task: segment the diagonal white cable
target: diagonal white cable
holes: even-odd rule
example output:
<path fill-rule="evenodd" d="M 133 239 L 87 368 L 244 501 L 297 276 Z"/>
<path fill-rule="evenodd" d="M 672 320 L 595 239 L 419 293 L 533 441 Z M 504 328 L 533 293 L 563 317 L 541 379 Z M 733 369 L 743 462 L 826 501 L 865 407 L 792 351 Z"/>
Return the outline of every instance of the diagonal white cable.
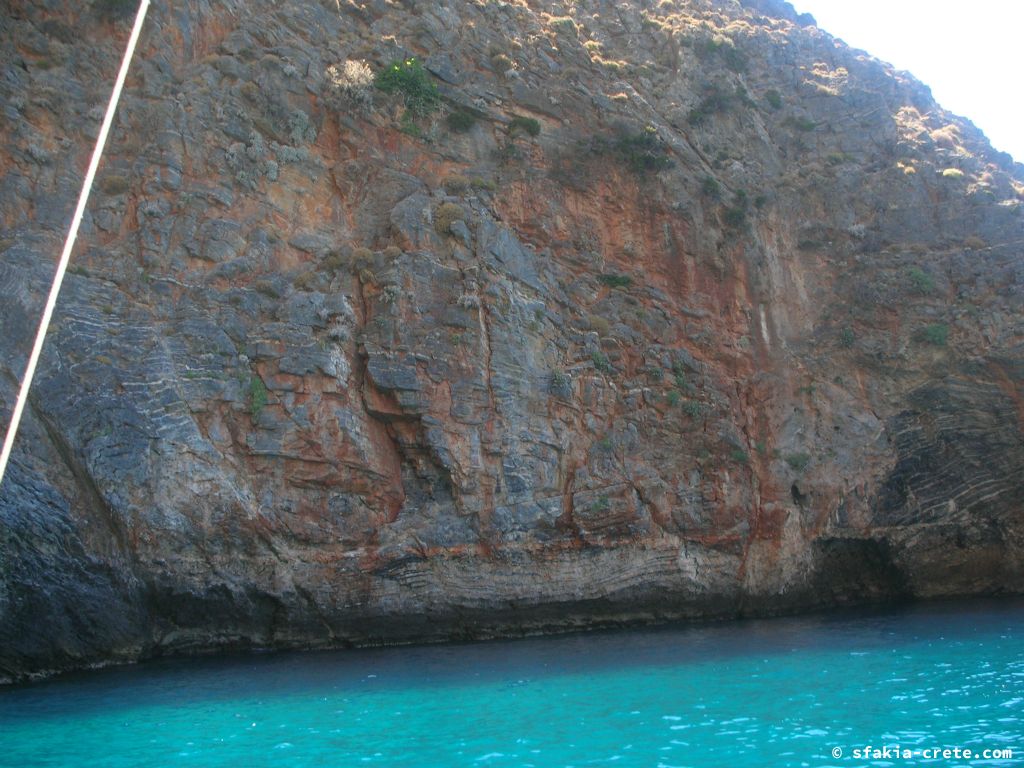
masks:
<path fill-rule="evenodd" d="M 141 0 L 134 24 L 105 116 L 96 143 L 61 256 L 15 405 L 0 456 L 0 487 L 2 482 L 43 345 L 88 199 L 126 77 L 149 5 L 151 0 Z"/>

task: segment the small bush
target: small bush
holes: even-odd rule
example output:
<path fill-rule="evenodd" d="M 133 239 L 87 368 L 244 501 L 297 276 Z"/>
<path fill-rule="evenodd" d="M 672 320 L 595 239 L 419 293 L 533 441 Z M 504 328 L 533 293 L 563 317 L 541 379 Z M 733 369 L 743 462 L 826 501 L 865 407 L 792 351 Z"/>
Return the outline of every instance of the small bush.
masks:
<path fill-rule="evenodd" d="M 490 61 L 493 69 L 499 73 L 503 74 L 513 68 L 513 62 L 511 58 L 505 54 L 499 53 L 491 57 Z"/>
<path fill-rule="evenodd" d="M 965 174 L 962 170 L 954 168 L 948 168 L 943 170 L 941 174 L 943 178 L 954 179 L 958 180 L 963 178 Z"/>
<path fill-rule="evenodd" d="M 846 325 L 840 332 L 839 337 L 840 345 L 845 348 L 852 348 L 855 342 L 855 334 L 852 328 Z"/>
<path fill-rule="evenodd" d="M 105 194 L 114 196 L 126 193 L 129 189 L 129 182 L 127 177 L 119 175 L 104 176 L 100 181 L 98 185 L 101 191 Z"/>
<path fill-rule="evenodd" d="M 931 275 L 926 272 L 919 267 L 915 266 L 907 269 L 907 276 L 913 291 L 920 294 L 924 295 L 932 293 L 935 287 L 934 280 Z"/>
<path fill-rule="evenodd" d="M 749 462 L 749 457 L 746 452 L 739 448 L 734 448 L 730 453 L 730 458 L 737 463 L 741 463 L 745 464 Z"/>
<path fill-rule="evenodd" d="M 702 415 L 703 411 L 702 405 L 698 401 L 690 400 L 683 404 L 683 412 L 692 419 L 697 419 Z"/>
<path fill-rule="evenodd" d="M 268 391 L 263 381 L 257 376 L 252 376 L 249 380 L 249 389 L 250 411 L 253 419 L 257 419 L 267 403 L 268 397 Z"/>
<path fill-rule="evenodd" d="M 670 167 L 674 164 L 666 154 L 667 149 L 658 136 L 656 130 L 653 126 L 647 126 L 642 132 L 622 135 L 614 142 L 614 152 L 635 172 L 642 173 L 652 171 L 656 172 Z"/>
<path fill-rule="evenodd" d="M 633 284 L 633 279 L 629 276 L 610 273 L 605 273 L 598 276 L 597 280 L 606 286 L 614 288 L 621 288 L 628 287 Z"/>
<path fill-rule="evenodd" d="M 359 269 L 365 268 L 371 265 L 373 257 L 373 252 L 368 248 L 361 246 L 353 249 L 352 254 L 353 264 Z"/>
<path fill-rule="evenodd" d="M 465 220 L 465 214 L 462 208 L 457 204 L 446 202 L 438 206 L 434 213 L 434 226 L 436 231 L 442 235 L 450 233 L 452 225 L 457 221 Z"/>
<path fill-rule="evenodd" d="M 783 101 L 779 91 L 772 89 L 765 93 L 765 100 L 772 109 L 777 110 L 781 109 L 783 105 Z"/>
<path fill-rule="evenodd" d="M 276 284 L 269 280 L 259 280 L 254 285 L 255 290 L 263 295 L 273 299 L 280 299 L 282 296 Z"/>
<path fill-rule="evenodd" d="M 314 289 L 317 285 L 320 278 L 319 272 L 309 271 L 296 276 L 292 282 L 293 286 L 298 290 L 308 292 Z"/>
<path fill-rule="evenodd" d="M 666 397 L 667 402 L 669 406 L 674 407 L 679 404 L 681 397 L 681 393 L 677 390 L 671 390 Z"/>
<path fill-rule="evenodd" d="M 383 92 L 391 94 L 401 94 L 407 110 L 417 117 L 424 117 L 435 111 L 440 106 L 440 94 L 430 75 L 415 58 L 411 58 L 395 62 L 377 73 L 374 80 L 375 86 Z"/>
<path fill-rule="evenodd" d="M 327 84 L 328 103 L 336 109 L 349 105 L 367 109 L 372 105 L 372 86 L 374 82 L 374 77 L 371 69 L 364 61 L 348 60 L 339 65 L 335 64 L 328 67 L 325 72 L 325 77 Z"/>
<path fill-rule="evenodd" d="M 576 22 L 570 17 L 564 16 L 562 17 L 554 17 L 549 20 L 550 25 L 558 34 L 567 34 L 577 38 L 578 34 L 578 28 Z"/>
<path fill-rule="evenodd" d="M 566 373 L 560 370 L 555 370 L 551 372 L 550 381 L 550 391 L 554 394 L 559 395 L 563 395 L 568 392 L 571 385 L 571 379 Z"/>
<path fill-rule="evenodd" d="M 591 354 L 591 359 L 596 369 L 604 373 L 609 374 L 613 372 L 613 368 L 607 356 L 601 350 L 594 350 Z"/>
<path fill-rule="evenodd" d="M 517 115 L 511 119 L 508 129 L 510 134 L 514 134 L 518 132 L 524 132 L 531 136 L 536 137 L 541 133 L 541 125 L 537 119 Z"/>
<path fill-rule="evenodd" d="M 923 329 L 921 336 L 922 340 L 927 343 L 936 346 L 945 346 L 948 340 L 949 330 L 948 324 L 940 323 L 930 325 Z"/>
<path fill-rule="evenodd" d="M 740 229 L 746 224 L 746 207 L 737 205 L 726 209 L 723 214 L 723 221 L 726 226 L 733 229 Z"/>
<path fill-rule="evenodd" d="M 687 381 L 685 369 L 681 363 L 675 362 L 672 367 L 674 382 L 679 389 L 688 391 L 692 389 Z"/>
<path fill-rule="evenodd" d="M 451 194 L 464 194 L 470 187 L 470 181 L 468 177 L 460 174 L 453 174 L 446 177 L 443 182 L 444 189 Z"/>
<path fill-rule="evenodd" d="M 471 186 L 475 189 L 493 192 L 497 190 L 497 183 L 492 179 L 486 179 L 477 177 L 471 178 Z"/>
<path fill-rule="evenodd" d="M 468 132 L 476 124 L 476 116 L 472 113 L 466 110 L 459 109 L 452 112 L 447 116 L 446 121 L 449 128 L 455 132 Z"/>
<path fill-rule="evenodd" d="M 986 248 L 988 244 L 985 240 L 977 236 L 967 236 L 962 243 L 963 247 L 970 250 L 978 250 Z"/>
<path fill-rule="evenodd" d="M 701 190 L 702 195 L 711 199 L 719 199 L 721 196 L 721 186 L 712 176 L 705 176 L 702 181 Z"/>
<path fill-rule="evenodd" d="M 592 330 L 596 332 L 601 336 L 607 336 L 610 331 L 610 322 L 605 318 L 598 315 L 589 315 L 587 319 L 588 327 Z"/>
<path fill-rule="evenodd" d="M 785 458 L 788 465 L 796 472 L 801 472 L 806 469 L 812 457 L 807 453 L 801 452 L 799 453 L 788 454 Z"/>

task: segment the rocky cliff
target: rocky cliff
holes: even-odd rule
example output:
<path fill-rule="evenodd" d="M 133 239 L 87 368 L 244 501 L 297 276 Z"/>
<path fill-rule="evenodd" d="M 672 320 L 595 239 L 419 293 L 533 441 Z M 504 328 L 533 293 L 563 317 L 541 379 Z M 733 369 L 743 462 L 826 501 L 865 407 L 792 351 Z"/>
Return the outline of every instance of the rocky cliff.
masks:
<path fill-rule="evenodd" d="M 512 634 L 632 621 L 777 612 L 862 601 L 1024 590 L 1024 171 L 969 123 L 942 110 L 920 82 L 832 38 L 780 1 L 674 0 L 643 2 L 308 0 L 158 1 L 152 6 L 0 499 L 0 679 L 171 652 L 237 647 L 329 646 Z M 0 12 L 0 288 L 0 412 L 5 423 L 133 15 L 130 1 L 12 0 Z"/>

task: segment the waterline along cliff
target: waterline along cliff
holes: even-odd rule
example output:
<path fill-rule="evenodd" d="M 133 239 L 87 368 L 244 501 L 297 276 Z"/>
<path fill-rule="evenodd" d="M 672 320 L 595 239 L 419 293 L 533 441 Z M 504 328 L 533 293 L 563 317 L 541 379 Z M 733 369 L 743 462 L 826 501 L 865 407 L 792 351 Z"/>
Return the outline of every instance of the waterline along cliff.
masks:
<path fill-rule="evenodd" d="M 0 678 L 5 680 L 92 664 L 222 648 L 335 646 L 507 635 L 636 621 L 763 614 L 869 601 L 1024 591 L 1024 168 L 993 148 L 972 124 L 941 109 L 924 85 L 832 37 L 779 0 L 624 1 L 158 0 L 151 6 L 0 498 Z M 76 4 L 15 0 L 0 10 L 0 403 L 5 426 L 135 8 L 123 0 Z"/>

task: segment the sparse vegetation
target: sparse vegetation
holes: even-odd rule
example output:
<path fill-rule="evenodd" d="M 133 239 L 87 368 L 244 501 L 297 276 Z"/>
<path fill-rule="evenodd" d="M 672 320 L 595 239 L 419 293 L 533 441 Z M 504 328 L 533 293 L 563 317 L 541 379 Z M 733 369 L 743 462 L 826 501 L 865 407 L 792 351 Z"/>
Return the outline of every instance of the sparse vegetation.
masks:
<path fill-rule="evenodd" d="M 736 462 L 745 464 L 749 462 L 749 457 L 747 453 L 740 448 L 737 447 L 732 449 L 730 453 L 730 458 Z"/>
<path fill-rule="evenodd" d="M 135 0 L 93 0 L 92 9 L 102 18 L 109 21 L 114 21 L 130 17 L 137 10 L 138 4 Z"/>
<path fill-rule="evenodd" d="M 806 117 L 795 117 L 789 116 L 784 122 L 784 124 L 797 130 L 803 132 L 809 132 L 813 131 L 818 127 L 818 123 Z"/>
<path fill-rule="evenodd" d="M 699 125 L 703 123 L 712 115 L 724 112 L 731 108 L 736 95 L 717 85 L 709 85 L 704 90 L 701 102 L 688 113 L 687 120 L 692 125 Z"/>
<path fill-rule="evenodd" d="M 796 472 L 803 472 L 809 464 L 811 459 L 810 454 L 803 452 L 787 454 L 785 458 L 786 463 Z"/>
<path fill-rule="evenodd" d="M 701 41 L 694 47 L 699 57 L 706 58 L 715 55 L 719 56 L 727 68 L 739 73 L 747 70 L 747 56 L 737 48 L 735 42 L 725 35 L 717 34 Z"/>
<path fill-rule="evenodd" d="M 658 136 L 654 126 L 646 126 L 643 130 L 635 132 L 623 132 L 614 137 L 595 137 L 581 144 L 581 150 L 596 155 L 611 155 L 637 173 L 657 172 L 672 166 L 673 162 L 667 154 L 667 147 Z"/>

